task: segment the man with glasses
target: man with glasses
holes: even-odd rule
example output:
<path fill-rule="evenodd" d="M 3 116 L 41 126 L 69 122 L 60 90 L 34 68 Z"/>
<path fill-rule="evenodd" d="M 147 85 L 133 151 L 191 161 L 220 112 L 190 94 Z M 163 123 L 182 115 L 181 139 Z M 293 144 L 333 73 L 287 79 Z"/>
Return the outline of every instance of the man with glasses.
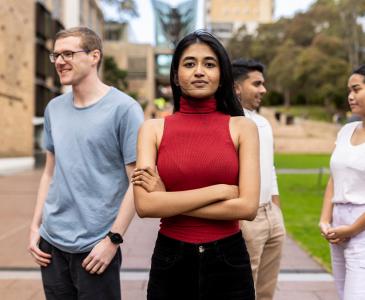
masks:
<path fill-rule="evenodd" d="M 46 155 L 46 165 L 40 183 L 36 205 L 30 231 L 29 252 L 41 267 L 44 290 L 47 299 L 121 299 L 120 282 L 119 278 L 121 259 L 120 245 L 123 241 L 123 236 L 135 213 L 132 190 L 129 186 L 129 178 L 135 166 L 136 154 L 135 154 L 137 131 L 143 120 L 143 113 L 138 103 L 122 92 L 103 83 L 97 75 L 102 59 L 102 43 L 96 33 L 84 26 L 61 31 L 55 37 L 54 51 L 50 55 L 50 59 L 55 66 L 62 85 L 72 85 L 72 91 L 53 99 L 46 107 L 44 124 Z"/>

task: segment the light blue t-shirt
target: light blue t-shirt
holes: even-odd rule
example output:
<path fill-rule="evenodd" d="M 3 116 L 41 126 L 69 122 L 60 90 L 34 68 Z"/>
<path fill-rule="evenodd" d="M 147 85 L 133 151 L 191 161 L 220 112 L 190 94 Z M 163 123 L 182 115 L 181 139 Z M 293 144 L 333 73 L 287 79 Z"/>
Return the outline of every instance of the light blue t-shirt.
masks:
<path fill-rule="evenodd" d="M 126 164 L 136 162 L 136 143 L 138 130 L 143 120 L 143 113 L 139 104 L 134 100 L 115 88 L 111 88 L 104 97 L 94 104 L 84 108 L 78 108 L 74 106 L 72 92 L 60 96 L 52 100 L 47 106 L 45 113 L 44 135 L 46 149 L 54 153 L 55 157 L 55 169 L 44 207 L 40 235 L 51 244 L 61 250 L 72 253 L 78 253 L 90 251 L 98 242 L 106 236 L 117 216 L 121 202 L 128 187 L 129 183 L 125 168 Z"/>

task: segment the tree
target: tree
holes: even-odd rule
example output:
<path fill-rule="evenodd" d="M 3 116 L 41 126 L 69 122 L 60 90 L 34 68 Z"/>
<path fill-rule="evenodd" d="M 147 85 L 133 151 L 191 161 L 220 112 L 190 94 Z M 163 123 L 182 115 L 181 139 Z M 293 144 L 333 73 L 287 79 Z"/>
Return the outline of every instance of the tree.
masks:
<path fill-rule="evenodd" d="M 364 36 L 362 28 L 358 21 L 361 16 L 362 18 L 365 14 L 365 1 L 361 0 L 340 0 L 339 3 L 340 15 L 342 23 L 344 30 L 344 39 L 346 42 L 348 53 L 348 57 L 350 64 L 354 67 L 359 65 L 361 59 L 364 55 L 362 51 L 364 44 Z"/>
<path fill-rule="evenodd" d="M 234 35 L 232 39 L 229 40 L 228 44 L 227 49 L 231 57 L 236 58 L 243 57 L 252 57 L 252 50 L 251 52 L 253 36 L 248 33 L 245 25 L 243 25 Z"/>
<path fill-rule="evenodd" d="M 258 27 L 256 34 L 249 34 L 243 30 L 234 35 L 227 47 L 233 58 L 241 56 L 255 58 L 267 65 L 267 81 L 270 86 L 270 91 L 279 92 L 284 95 L 286 106 L 295 103 L 299 98 L 302 103 L 325 105 L 330 109 L 343 107 L 346 95 L 346 82 L 352 68 L 357 65 L 365 59 L 365 0 L 318 0 L 305 12 L 299 13 L 291 18 L 282 18 L 271 24 L 263 24 Z"/>
<path fill-rule="evenodd" d="M 128 17 L 137 17 L 139 16 L 137 6 L 135 0 L 101 0 L 102 5 L 103 3 L 104 10 L 104 12 L 106 7 L 108 7 L 114 9 L 118 12 L 118 16 L 117 20 L 110 18 L 107 13 L 104 14 L 108 17 L 105 17 L 110 21 L 117 21 L 121 23 L 123 23 L 127 21 Z"/>
<path fill-rule="evenodd" d="M 127 79 L 128 72 L 125 70 L 119 68 L 114 58 L 110 56 L 106 56 L 104 59 L 104 70 L 103 74 L 104 82 L 109 85 L 113 86 L 121 90 L 126 91 L 128 88 L 128 83 L 126 79 Z"/>
<path fill-rule="evenodd" d="M 295 80 L 294 75 L 293 75 L 296 67 L 298 54 L 300 53 L 301 49 L 300 47 L 295 45 L 295 43 L 291 40 L 287 40 L 283 45 L 279 47 L 276 55 L 270 64 L 267 73 L 270 79 L 269 79 L 274 88 L 284 94 L 284 102 L 285 106 L 290 106 L 291 97 L 296 89 L 297 82 Z"/>

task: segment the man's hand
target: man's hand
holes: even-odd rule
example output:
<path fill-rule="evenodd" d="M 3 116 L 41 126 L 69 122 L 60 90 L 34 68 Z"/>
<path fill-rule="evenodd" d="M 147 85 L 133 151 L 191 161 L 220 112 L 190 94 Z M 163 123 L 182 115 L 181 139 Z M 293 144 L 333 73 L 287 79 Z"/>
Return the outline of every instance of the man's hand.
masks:
<path fill-rule="evenodd" d="M 47 267 L 47 266 L 51 261 L 51 255 L 40 250 L 38 245 L 40 240 L 39 229 L 31 229 L 30 232 L 28 250 L 29 252 L 32 256 L 35 262 L 39 265 L 43 267 Z"/>
<path fill-rule="evenodd" d="M 147 192 L 166 191 L 165 187 L 161 179 L 158 174 L 149 167 L 145 168 L 142 168 L 136 169 L 132 175 L 132 179 L 131 180 L 132 184 L 140 186 L 144 188 Z"/>
<path fill-rule="evenodd" d="M 87 257 L 83 260 L 82 266 L 85 270 L 91 274 L 102 274 L 108 266 L 115 255 L 119 246 L 112 243 L 109 237 L 106 237 L 98 243 L 94 247 Z"/>

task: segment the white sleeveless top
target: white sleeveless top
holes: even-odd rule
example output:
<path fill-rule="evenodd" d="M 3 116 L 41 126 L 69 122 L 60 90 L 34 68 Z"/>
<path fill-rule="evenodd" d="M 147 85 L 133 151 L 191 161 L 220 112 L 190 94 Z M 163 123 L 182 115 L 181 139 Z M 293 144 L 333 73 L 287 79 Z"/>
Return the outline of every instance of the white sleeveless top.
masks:
<path fill-rule="evenodd" d="M 365 142 L 356 146 L 351 144 L 351 138 L 355 130 L 358 126 L 362 126 L 362 121 L 348 123 L 343 127 L 342 127 L 337 136 L 336 145 L 335 149 L 331 157 L 330 164 L 331 175 L 332 175 L 334 186 L 334 193 L 332 201 L 334 203 L 338 203 L 365 204 Z"/>

